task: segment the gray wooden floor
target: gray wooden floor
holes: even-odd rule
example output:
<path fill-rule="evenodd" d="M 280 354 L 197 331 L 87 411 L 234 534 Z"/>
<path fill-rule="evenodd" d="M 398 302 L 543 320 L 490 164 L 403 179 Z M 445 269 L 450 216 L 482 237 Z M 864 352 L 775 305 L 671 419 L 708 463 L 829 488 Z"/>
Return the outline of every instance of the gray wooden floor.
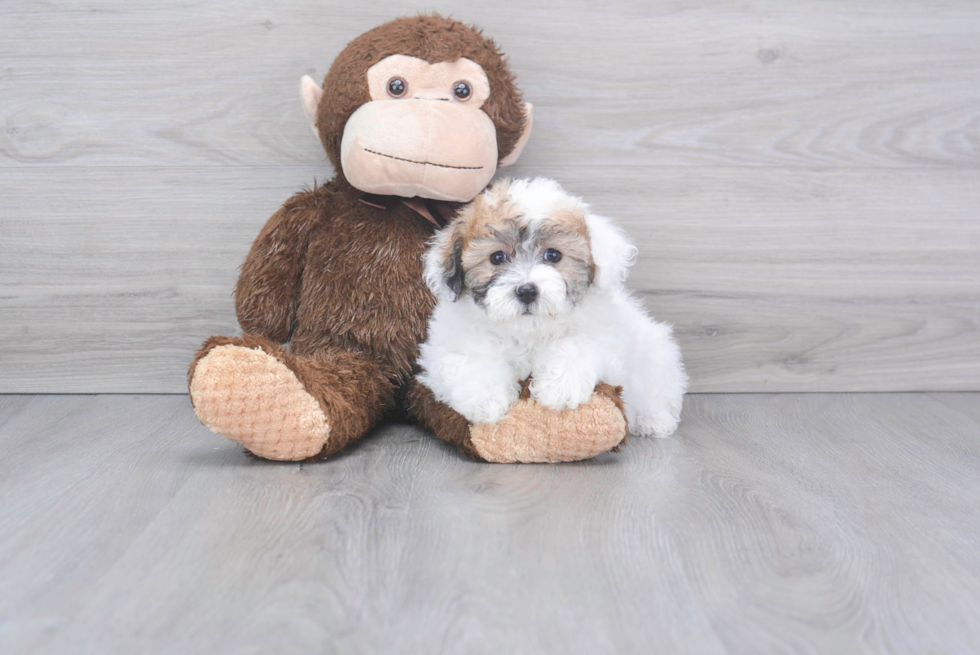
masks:
<path fill-rule="evenodd" d="M 620 453 L 565 466 L 500 466 L 473 463 L 414 427 L 387 426 L 338 459 L 312 466 L 254 461 L 198 424 L 183 396 L 0 396 L 0 653 L 94 652 L 245 653 L 259 652 L 514 653 L 706 653 L 825 652 L 963 653 L 980 651 L 980 394 L 937 394 L 691 395 L 679 435 L 667 441 L 633 439 Z"/>

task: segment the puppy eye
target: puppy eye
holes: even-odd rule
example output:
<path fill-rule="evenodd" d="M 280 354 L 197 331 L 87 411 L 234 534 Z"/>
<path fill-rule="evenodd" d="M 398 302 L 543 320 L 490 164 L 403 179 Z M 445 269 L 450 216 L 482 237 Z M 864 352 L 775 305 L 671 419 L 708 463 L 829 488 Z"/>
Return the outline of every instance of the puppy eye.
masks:
<path fill-rule="evenodd" d="M 390 96 L 397 98 L 404 96 L 407 90 L 407 83 L 402 78 L 394 77 L 387 83 L 387 91 Z"/>
<path fill-rule="evenodd" d="M 471 88 L 468 82 L 462 81 L 458 81 L 453 86 L 453 92 L 456 98 L 461 101 L 467 101 L 471 95 Z"/>
<path fill-rule="evenodd" d="M 490 256 L 490 260 L 491 264 L 495 265 L 499 265 L 504 263 L 509 259 L 506 253 L 502 251 L 497 251 Z"/>
<path fill-rule="evenodd" d="M 545 260 L 551 263 L 558 263 L 562 259 L 562 255 L 560 251 L 550 248 L 545 251 L 544 256 Z"/>

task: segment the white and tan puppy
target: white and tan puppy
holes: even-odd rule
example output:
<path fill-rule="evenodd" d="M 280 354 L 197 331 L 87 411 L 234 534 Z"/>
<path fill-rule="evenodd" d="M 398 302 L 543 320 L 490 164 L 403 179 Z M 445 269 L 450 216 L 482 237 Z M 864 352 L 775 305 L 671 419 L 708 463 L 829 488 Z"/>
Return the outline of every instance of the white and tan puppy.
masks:
<path fill-rule="evenodd" d="M 499 181 L 472 202 L 434 240 L 425 257 L 425 280 L 438 299 L 419 358 L 421 381 L 440 399 L 474 423 L 497 423 L 520 396 L 520 380 L 530 378 L 530 394 L 538 403 L 555 410 L 574 408 L 589 399 L 598 381 L 621 386 L 631 433 L 667 437 L 676 429 L 688 380 L 669 326 L 654 321 L 623 285 L 637 252 L 623 231 L 606 218 L 592 214 L 581 200 L 564 192 L 555 181 L 542 179 Z"/>

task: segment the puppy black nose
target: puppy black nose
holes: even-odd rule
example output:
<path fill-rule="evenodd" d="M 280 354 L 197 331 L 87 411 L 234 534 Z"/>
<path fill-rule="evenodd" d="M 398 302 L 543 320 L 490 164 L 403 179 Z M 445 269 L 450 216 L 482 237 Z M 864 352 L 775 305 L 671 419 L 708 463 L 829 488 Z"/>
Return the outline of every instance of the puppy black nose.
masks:
<path fill-rule="evenodd" d="M 538 288 L 533 284 L 528 283 L 520 286 L 516 289 L 516 294 L 521 302 L 526 305 L 533 303 L 536 299 L 538 294 Z"/>

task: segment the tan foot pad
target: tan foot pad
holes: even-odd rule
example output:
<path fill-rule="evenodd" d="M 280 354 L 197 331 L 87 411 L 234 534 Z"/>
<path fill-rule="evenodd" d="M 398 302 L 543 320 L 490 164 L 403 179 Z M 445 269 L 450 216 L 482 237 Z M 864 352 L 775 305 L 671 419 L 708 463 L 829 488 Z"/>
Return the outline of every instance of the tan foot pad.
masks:
<path fill-rule="evenodd" d="M 198 418 L 211 430 L 241 444 L 257 456 L 268 459 L 284 461 L 302 460 L 320 453 L 329 436 L 331 428 L 318 402 L 308 393 L 292 371 L 286 365 L 262 350 L 233 345 L 222 345 L 214 348 L 197 363 L 189 389 Z"/>
<path fill-rule="evenodd" d="M 518 401 L 503 420 L 494 424 L 475 424 L 470 429 L 471 441 L 478 454 L 487 461 L 501 463 L 548 463 L 577 461 L 587 459 L 612 449 L 622 441 L 626 433 L 626 422 L 621 410 L 613 400 L 600 394 L 593 394 L 589 401 L 575 409 L 557 412 L 544 408 L 531 399 Z"/>

